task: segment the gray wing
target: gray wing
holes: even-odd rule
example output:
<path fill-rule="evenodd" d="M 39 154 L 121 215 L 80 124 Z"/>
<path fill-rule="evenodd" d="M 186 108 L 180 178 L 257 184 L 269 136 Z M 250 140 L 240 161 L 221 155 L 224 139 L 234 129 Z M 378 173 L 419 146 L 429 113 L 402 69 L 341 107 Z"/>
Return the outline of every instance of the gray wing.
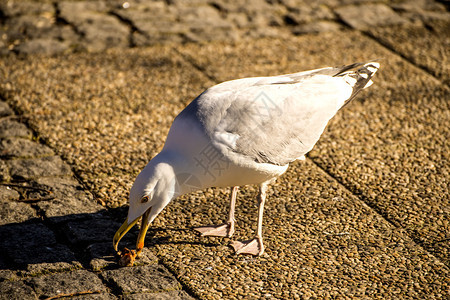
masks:
<path fill-rule="evenodd" d="M 356 76 L 354 72 L 348 72 L 349 65 L 340 69 L 328 68 L 293 74 L 261 78 L 249 78 L 227 82 L 207 90 L 192 103 L 196 108 L 198 117 L 204 125 L 206 132 L 214 143 L 224 145 L 229 150 L 259 163 L 269 163 L 277 165 L 284 165 L 302 157 L 313 148 L 329 121 L 336 113 L 355 93 L 355 88 L 360 89 L 366 85 L 371 76 Z"/>

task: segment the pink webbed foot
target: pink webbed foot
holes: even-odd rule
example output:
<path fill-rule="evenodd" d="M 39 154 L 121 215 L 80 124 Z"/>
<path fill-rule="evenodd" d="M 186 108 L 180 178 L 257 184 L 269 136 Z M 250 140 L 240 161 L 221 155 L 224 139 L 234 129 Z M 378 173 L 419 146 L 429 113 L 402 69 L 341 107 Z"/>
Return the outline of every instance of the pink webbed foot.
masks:
<path fill-rule="evenodd" d="M 194 231 L 195 230 L 201 233 L 201 236 L 209 236 L 226 237 L 230 237 L 233 235 L 234 231 L 234 224 L 228 223 L 223 223 L 225 224 L 217 225 L 203 226 L 194 228 Z"/>
<path fill-rule="evenodd" d="M 264 252 L 264 246 L 261 238 L 255 237 L 254 239 L 246 241 L 240 242 L 242 241 L 234 241 L 232 242 L 232 246 L 236 252 L 236 254 L 248 254 L 256 256 L 261 256 Z"/>

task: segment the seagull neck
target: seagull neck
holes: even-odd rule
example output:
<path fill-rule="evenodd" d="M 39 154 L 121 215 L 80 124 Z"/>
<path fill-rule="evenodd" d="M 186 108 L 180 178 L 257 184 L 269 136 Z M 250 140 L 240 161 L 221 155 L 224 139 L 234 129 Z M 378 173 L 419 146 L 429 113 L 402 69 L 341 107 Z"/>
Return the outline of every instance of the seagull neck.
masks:
<path fill-rule="evenodd" d="M 157 177 L 164 180 L 167 183 L 165 184 L 170 190 L 166 192 L 171 193 L 171 198 L 173 199 L 184 194 L 199 190 L 202 188 L 200 184 L 196 184 L 195 179 L 195 175 L 189 173 L 187 164 L 188 158 L 184 157 L 183 154 L 177 151 L 167 149 L 163 149 L 159 154 L 152 159 L 148 165 L 149 171 L 153 173 Z"/>

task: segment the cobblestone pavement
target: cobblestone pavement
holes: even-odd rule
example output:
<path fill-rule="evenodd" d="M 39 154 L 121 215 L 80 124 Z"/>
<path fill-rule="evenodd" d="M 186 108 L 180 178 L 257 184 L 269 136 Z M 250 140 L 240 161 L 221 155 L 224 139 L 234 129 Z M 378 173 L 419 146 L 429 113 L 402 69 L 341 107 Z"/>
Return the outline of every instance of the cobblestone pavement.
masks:
<path fill-rule="evenodd" d="M 146 299 L 150 292 L 155 299 L 187 299 L 191 298 L 167 269 L 158 262 L 158 258 L 147 250 L 142 259 L 138 260 L 137 267 L 124 271 L 117 269 L 111 244 L 111 237 L 120 224 L 114 220 L 114 212 L 108 211 L 94 200 L 93 196 L 79 182 L 68 165 L 47 146 L 42 144 L 38 136 L 29 129 L 5 102 L 0 101 L 0 152 L 2 157 L 0 179 L 2 183 L 0 187 L 0 240 L 1 238 L 0 283 L 1 299 L 31 299 L 70 296 L 79 296 L 83 298 L 104 299 L 117 298 L 113 295 L 128 294 L 125 299 Z"/>
<path fill-rule="evenodd" d="M 203 1 L 0 1 L 0 299 L 38 299 L 72 297 L 82 299 L 267 299 L 354 298 L 447 299 L 450 288 L 449 196 L 450 110 L 449 76 L 450 18 L 448 1 L 414 0 L 377 1 L 365 0 L 291 0 Z M 305 162 L 294 163 L 271 189 L 264 222 L 266 254 L 259 258 L 233 256 L 228 239 L 197 237 L 190 227 L 224 221 L 228 191 L 216 188 L 181 197 L 168 206 L 151 226 L 142 257 L 134 267 L 118 268 L 114 258 L 112 236 L 126 215 L 127 194 L 135 176 L 160 149 L 175 115 L 206 87 L 225 80 L 248 76 L 271 75 L 380 58 L 382 66 L 373 86 L 337 115 Z M 250 187 L 239 190 L 237 209 L 237 238 L 251 237 L 256 219 L 255 189 Z M 123 244 L 132 247 L 137 236 L 136 229 L 126 236 Z"/>

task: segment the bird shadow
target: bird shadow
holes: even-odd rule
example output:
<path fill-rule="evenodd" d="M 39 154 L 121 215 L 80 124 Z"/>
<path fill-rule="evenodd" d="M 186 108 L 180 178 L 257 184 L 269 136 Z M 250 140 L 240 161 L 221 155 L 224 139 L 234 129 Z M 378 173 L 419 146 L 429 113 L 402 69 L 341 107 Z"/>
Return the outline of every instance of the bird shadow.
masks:
<path fill-rule="evenodd" d="M 7 280 L 12 276 L 21 275 L 31 275 L 54 272 L 61 270 L 85 268 L 96 270 L 117 268 L 116 255 L 112 243 L 113 236 L 127 215 L 127 207 L 105 209 L 92 213 L 71 214 L 53 217 L 44 217 L 34 218 L 21 222 L 11 222 L 0 226 L 0 281 Z M 145 247 L 151 252 L 155 252 L 159 246 L 170 245 L 200 245 L 204 247 L 216 247 L 222 244 L 210 239 L 202 239 L 193 232 L 192 228 L 184 227 L 152 227 L 148 230 L 145 243 Z M 136 225 L 121 241 L 121 246 L 133 248 L 136 242 L 139 230 Z"/>

